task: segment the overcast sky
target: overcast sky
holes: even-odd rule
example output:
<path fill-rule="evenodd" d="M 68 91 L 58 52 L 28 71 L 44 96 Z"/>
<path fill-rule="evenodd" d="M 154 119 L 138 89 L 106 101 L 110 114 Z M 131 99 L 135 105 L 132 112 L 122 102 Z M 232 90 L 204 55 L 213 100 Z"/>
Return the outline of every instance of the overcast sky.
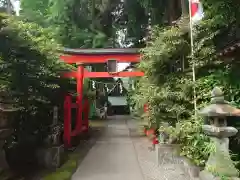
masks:
<path fill-rule="evenodd" d="M 20 8 L 20 0 L 10 0 L 10 1 L 17 16 L 19 16 Z"/>

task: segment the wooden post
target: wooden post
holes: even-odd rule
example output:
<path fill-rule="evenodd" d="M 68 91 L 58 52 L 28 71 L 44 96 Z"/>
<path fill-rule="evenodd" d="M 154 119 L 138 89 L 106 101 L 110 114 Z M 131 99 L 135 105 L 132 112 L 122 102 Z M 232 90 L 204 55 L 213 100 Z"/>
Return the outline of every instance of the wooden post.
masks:
<path fill-rule="evenodd" d="M 71 100 L 72 102 L 71 97 L 70 95 L 66 95 L 65 97 L 64 106 L 64 142 L 65 148 L 67 148 L 71 147 Z"/>
<path fill-rule="evenodd" d="M 77 102 L 76 102 L 78 107 L 77 112 L 76 126 L 73 132 L 72 131 L 72 136 L 75 136 L 79 134 L 80 132 L 81 134 L 82 129 L 82 125 L 83 123 L 82 118 L 83 120 L 82 116 L 83 110 L 83 88 L 84 72 L 84 67 L 81 65 L 79 65 L 77 71 Z"/>

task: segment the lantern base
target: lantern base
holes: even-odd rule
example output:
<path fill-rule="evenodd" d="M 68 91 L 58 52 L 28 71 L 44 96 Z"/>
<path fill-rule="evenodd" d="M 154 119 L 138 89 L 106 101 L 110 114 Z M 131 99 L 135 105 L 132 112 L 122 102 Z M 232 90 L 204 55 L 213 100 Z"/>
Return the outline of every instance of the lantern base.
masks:
<path fill-rule="evenodd" d="M 231 160 L 228 148 L 229 144 L 229 138 L 221 138 L 211 137 L 211 139 L 214 143 L 215 147 L 215 151 L 211 152 L 211 153 L 207 162 L 206 163 L 205 169 L 201 172 L 200 173 L 200 180 L 221 180 L 224 178 L 231 180 L 238 180 L 238 178 L 237 178 L 239 174 L 238 170 L 236 169 L 232 160 Z"/>

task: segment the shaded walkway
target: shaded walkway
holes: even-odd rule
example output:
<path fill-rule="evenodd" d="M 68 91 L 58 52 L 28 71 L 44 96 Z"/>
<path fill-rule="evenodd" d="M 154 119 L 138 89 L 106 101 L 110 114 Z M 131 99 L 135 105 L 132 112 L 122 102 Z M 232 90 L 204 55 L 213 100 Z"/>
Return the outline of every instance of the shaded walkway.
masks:
<path fill-rule="evenodd" d="M 142 180 L 192 180 L 184 168 L 182 163 L 181 158 L 170 155 L 160 166 L 156 166 L 156 156 L 155 152 L 147 150 L 150 144 L 146 137 L 138 137 L 136 122 L 127 116 L 114 116 L 108 123 L 106 130 L 102 136 L 96 143 L 79 166 L 75 174 L 73 175 L 72 180 Z"/>
<path fill-rule="evenodd" d="M 123 180 L 121 179 L 130 180 L 144 180 L 138 161 L 134 146 L 129 134 L 129 130 L 125 120 L 126 116 L 115 116 L 109 121 L 105 132 L 102 137 L 98 140 L 93 148 L 89 152 L 78 168 L 75 174 L 73 175 L 72 180 Z"/>

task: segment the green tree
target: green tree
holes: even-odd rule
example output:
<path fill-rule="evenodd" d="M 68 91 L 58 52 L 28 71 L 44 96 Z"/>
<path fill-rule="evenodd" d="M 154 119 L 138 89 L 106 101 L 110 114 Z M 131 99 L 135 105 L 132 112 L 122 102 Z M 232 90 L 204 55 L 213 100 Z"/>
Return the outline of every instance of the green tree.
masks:
<path fill-rule="evenodd" d="M 203 165 L 211 149 L 207 139 L 201 131 L 202 120 L 198 119 L 192 119 L 191 116 L 194 110 L 193 107 L 192 84 L 191 63 L 195 62 L 196 75 L 197 103 L 199 109 L 208 103 L 211 97 L 210 92 L 214 86 L 221 86 L 226 94 L 225 98 L 239 106 L 239 82 L 236 80 L 239 75 L 239 65 L 237 62 L 237 54 L 232 53 L 226 57 L 220 56 L 219 52 L 230 43 L 239 42 L 238 34 L 239 28 L 239 4 L 233 0 L 227 1 L 203 0 L 205 16 L 202 22 L 195 27 L 194 32 L 194 57 L 190 56 L 188 29 L 188 20 L 184 24 L 178 23 L 177 27 L 165 28 L 157 28 L 155 33 L 153 32 L 151 40 L 145 49 L 142 50 L 143 58 L 138 67 L 145 72 L 145 77 L 141 78 L 132 99 L 137 108 L 142 109 L 144 103 L 148 103 L 150 107 L 148 119 L 153 124 L 159 125 L 160 122 L 165 121 L 175 124 L 176 122 L 180 122 L 180 129 L 174 129 L 178 134 L 179 141 L 182 145 L 182 154 L 188 157 L 195 163 L 199 165 Z M 182 3 L 182 13 L 187 11 L 183 11 L 184 3 Z M 194 148 L 197 144 L 198 149 Z"/>
<path fill-rule="evenodd" d="M 112 37 L 113 33 L 112 22 L 112 16 L 111 14 L 114 7 L 114 1 L 82 1 L 70 0 L 66 1 L 62 0 L 53 1 L 49 0 L 35 2 L 28 0 L 22 0 L 22 15 L 27 19 L 42 25 L 44 27 L 50 27 L 55 33 L 55 37 L 58 41 L 60 43 L 67 47 L 79 48 L 80 47 L 102 47 L 109 46 L 108 40 Z"/>
<path fill-rule="evenodd" d="M 4 15 L 0 15 L 0 27 L 1 25 L 0 36 L 1 41 L 0 50 L 0 64 L 1 84 L 0 86 L 1 94 L 7 94 L 10 99 L 14 101 L 14 105 L 20 108 L 19 116 L 16 119 L 15 129 L 13 137 L 17 144 L 22 143 L 30 144 L 34 142 L 39 146 L 42 141 L 42 137 L 47 134 L 42 134 L 42 130 L 51 123 L 53 106 L 57 106 L 61 109 L 63 106 L 63 97 L 65 90 L 71 88 L 70 82 L 66 79 L 60 78 L 60 72 L 72 69 L 73 67 L 65 64 L 59 60 L 59 54 L 57 51 L 61 46 L 56 43 L 51 34 L 51 32 L 46 29 L 41 28 L 38 24 L 31 23 L 27 23 L 18 19 Z M 11 145 L 12 140 L 8 141 Z M 6 147 L 10 147 L 9 143 Z"/>

